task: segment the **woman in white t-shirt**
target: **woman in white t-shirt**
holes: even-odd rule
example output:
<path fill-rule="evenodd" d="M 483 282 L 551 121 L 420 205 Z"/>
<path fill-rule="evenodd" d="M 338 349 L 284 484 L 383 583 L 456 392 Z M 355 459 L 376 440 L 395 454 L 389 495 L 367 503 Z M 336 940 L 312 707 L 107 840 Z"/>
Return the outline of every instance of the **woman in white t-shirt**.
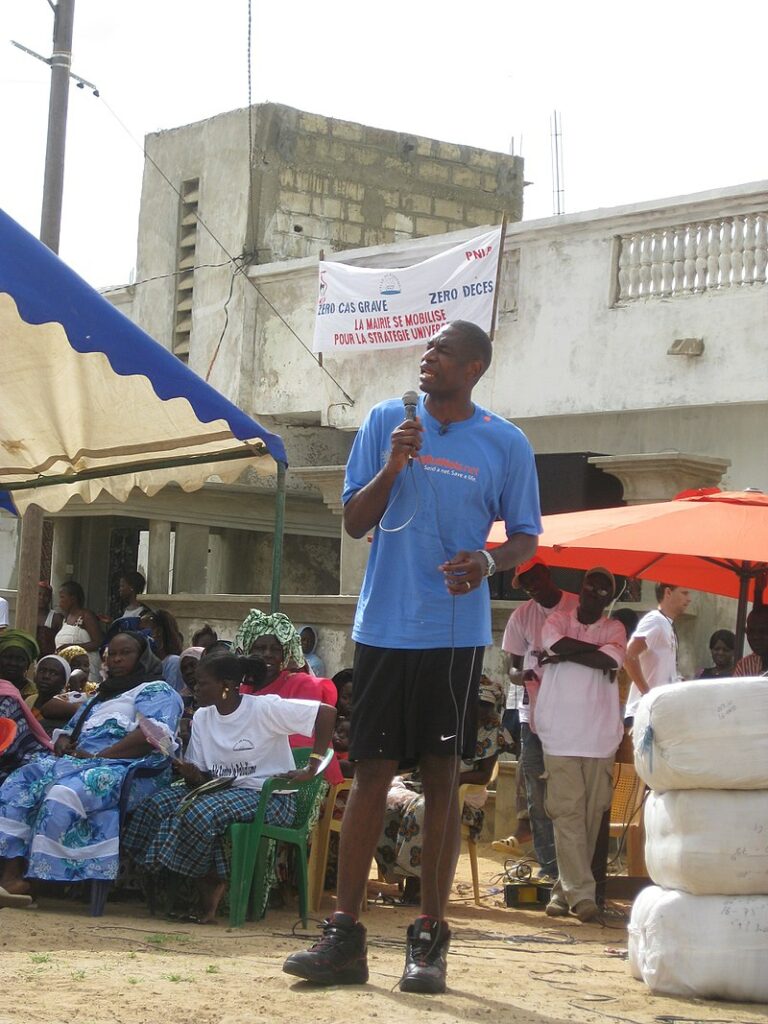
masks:
<path fill-rule="evenodd" d="M 138 807 L 122 841 L 139 865 L 151 872 L 166 870 L 196 879 L 201 893 L 201 923 L 214 923 L 218 905 L 226 888 L 227 868 L 222 839 L 230 824 L 255 818 L 264 781 L 276 775 L 299 781 L 311 779 L 331 742 L 336 713 L 333 707 L 314 701 L 283 699 L 274 695 L 242 695 L 239 690 L 244 674 L 244 659 L 224 653 L 201 660 L 196 675 L 195 696 L 200 708 L 194 714 L 186 760 L 173 762 L 184 782 L 157 793 Z M 266 809 L 265 822 L 290 827 L 295 813 L 295 795 L 273 794 Z M 314 748 L 307 767 L 296 771 L 288 737 L 296 733 L 315 736 Z M 202 793 L 181 808 L 181 803 L 211 779 L 233 779 L 229 788 Z M 255 659 L 249 658 L 248 669 L 253 675 Z"/>

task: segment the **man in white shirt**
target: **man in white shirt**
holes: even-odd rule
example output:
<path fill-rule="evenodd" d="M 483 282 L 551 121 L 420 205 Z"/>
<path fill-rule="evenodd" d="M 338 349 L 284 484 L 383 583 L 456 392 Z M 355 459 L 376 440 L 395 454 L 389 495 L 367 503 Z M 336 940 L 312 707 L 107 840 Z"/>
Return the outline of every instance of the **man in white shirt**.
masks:
<path fill-rule="evenodd" d="M 610 571 L 598 567 L 585 573 L 576 609 L 552 612 L 542 628 L 542 642 L 548 653 L 542 659 L 543 677 L 535 709 L 535 723 L 543 747 L 546 772 L 546 810 L 553 823 L 559 876 L 545 912 L 550 916 L 566 916 L 572 911 L 583 923 L 599 916 L 591 864 L 604 812 L 610 807 L 613 787 L 612 766 L 623 732 L 615 673 L 625 659 L 626 635 L 621 622 L 603 616 L 615 593 L 615 581 Z"/>
<path fill-rule="evenodd" d="M 674 625 L 675 620 L 686 611 L 691 599 L 689 590 L 659 582 L 655 588 L 658 608 L 647 613 L 640 621 L 630 641 L 625 658 L 625 667 L 632 681 L 624 714 L 626 724 L 631 725 L 641 696 L 657 686 L 678 681 L 681 677 L 678 670 L 678 643 Z"/>
<path fill-rule="evenodd" d="M 538 660 L 545 654 L 541 637 L 542 628 L 549 615 L 555 611 L 570 611 L 577 606 L 578 596 L 561 590 L 553 583 L 549 568 L 537 557 L 518 567 L 514 583 L 530 594 L 530 599 L 514 610 L 507 624 L 502 641 L 502 649 L 511 655 L 515 669 L 520 671 L 523 685 L 537 688 L 543 673 Z M 541 875 L 556 878 L 558 872 L 552 823 L 544 809 L 545 781 L 544 757 L 541 742 L 530 720 L 531 712 L 530 691 L 526 688 L 525 697 L 519 707 L 521 738 L 521 754 L 517 766 L 524 776 L 528 810 L 535 855 L 540 867 Z M 501 840 L 500 847 L 503 852 L 506 840 Z"/>

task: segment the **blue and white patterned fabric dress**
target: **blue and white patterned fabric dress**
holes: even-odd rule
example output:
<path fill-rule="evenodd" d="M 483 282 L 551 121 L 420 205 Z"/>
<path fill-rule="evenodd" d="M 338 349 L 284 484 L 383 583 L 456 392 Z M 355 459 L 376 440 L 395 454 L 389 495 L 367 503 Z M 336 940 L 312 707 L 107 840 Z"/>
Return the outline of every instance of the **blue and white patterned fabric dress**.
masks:
<path fill-rule="evenodd" d="M 26 857 L 29 862 L 27 877 L 68 882 L 95 879 L 111 880 L 117 877 L 119 854 L 119 803 L 122 785 L 129 770 L 136 765 L 162 764 L 163 758 L 159 753 L 136 759 L 93 758 L 84 760 L 69 756 L 41 755 L 11 774 L 0 789 L 0 858 Z M 168 684 L 161 680 L 143 683 L 110 699 L 98 702 L 88 714 L 76 746 L 87 753 L 96 753 L 113 745 L 137 728 L 139 712 L 174 738 L 183 708 L 181 699 Z M 137 780 L 130 793 L 133 807 L 157 788 L 169 784 L 170 769 L 159 776 Z M 61 732 L 70 734 L 90 705 L 84 706 Z"/>

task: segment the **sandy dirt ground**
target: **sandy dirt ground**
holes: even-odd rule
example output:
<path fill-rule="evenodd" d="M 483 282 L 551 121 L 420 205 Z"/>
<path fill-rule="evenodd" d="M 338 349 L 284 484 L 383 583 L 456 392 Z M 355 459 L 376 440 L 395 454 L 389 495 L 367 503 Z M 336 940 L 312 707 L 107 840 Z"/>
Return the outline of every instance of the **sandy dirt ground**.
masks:
<path fill-rule="evenodd" d="M 410 1022 L 420 1018 L 439 1024 L 491 1021 L 531 1024 L 566 1021 L 581 1024 L 689 1024 L 693 1022 L 766 1023 L 768 1007 L 653 997 L 643 984 L 632 979 L 625 961 L 605 951 L 626 949 L 626 923 L 618 906 L 602 925 L 548 919 L 541 911 L 503 908 L 500 895 L 486 894 L 479 909 L 469 897 L 467 856 L 461 858 L 451 909 L 452 943 L 449 966 L 449 991 L 443 996 L 402 995 L 396 987 L 403 965 L 403 934 L 414 912 L 402 907 L 370 904 L 363 920 L 369 931 L 371 981 L 367 986 L 318 989 L 283 975 L 280 963 L 289 952 L 304 947 L 316 933 L 316 921 L 304 933 L 294 911 L 270 911 L 265 920 L 230 931 L 225 921 L 215 928 L 151 918 L 140 903 L 108 903 L 106 916 L 94 920 L 84 904 L 41 898 L 38 910 L 0 910 L 3 979 L 0 1024 L 207 1024 L 254 1024 L 277 1021 L 353 1024 L 371 1020 Z M 482 846 L 479 869 L 484 890 L 492 887 L 503 860 Z M 322 911 L 333 908 L 328 895 Z"/>

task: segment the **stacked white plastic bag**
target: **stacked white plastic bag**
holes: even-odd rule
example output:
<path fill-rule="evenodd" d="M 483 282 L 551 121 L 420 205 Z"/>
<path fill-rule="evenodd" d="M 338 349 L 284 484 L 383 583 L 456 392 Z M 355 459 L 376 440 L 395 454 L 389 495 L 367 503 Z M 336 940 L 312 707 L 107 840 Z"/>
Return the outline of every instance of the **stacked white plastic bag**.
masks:
<path fill-rule="evenodd" d="M 745 1001 L 768 1001 L 768 678 L 694 681 L 656 688 L 643 698 L 636 712 L 633 735 L 636 771 L 651 789 L 645 808 L 646 864 L 655 886 L 645 889 L 634 903 L 629 929 L 629 960 L 633 976 L 646 982 L 654 993 Z"/>

